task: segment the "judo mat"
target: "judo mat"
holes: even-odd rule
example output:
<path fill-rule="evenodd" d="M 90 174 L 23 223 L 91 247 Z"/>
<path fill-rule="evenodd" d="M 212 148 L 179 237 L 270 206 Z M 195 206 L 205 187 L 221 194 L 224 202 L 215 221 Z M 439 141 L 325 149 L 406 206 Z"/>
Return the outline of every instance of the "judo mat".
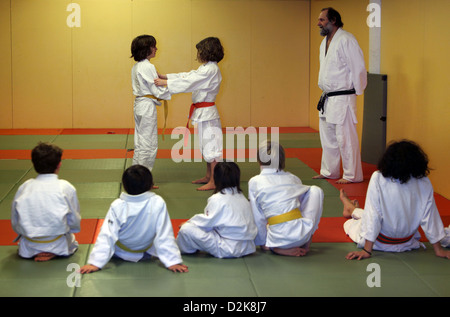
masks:
<path fill-rule="evenodd" d="M 237 298 L 354 297 L 450 297 L 450 262 L 435 256 L 430 244 L 423 238 L 425 248 L 403 253 L 374 252 L 370 259 L 359 261 L 347 261 L 344 256 L 357 247 L 343 232 L 342 206 L 339 197 L 339 189 L 343 187 L 352 199 L 358 199 L 363 207 L 368 183 L 375 166 L 363 163 L 364 181 L 358 184 L 338 185 L 333 180 L 312 180 L 320 168 L 321 147 L 317 131 L 307 128 L 280 128 L 279 141 L 286 150 L 286 169 L 299 177 L 304 184 L 320 186 L 324 192 L 324 208 L 318 231 L 314 235 L 310 251 L 306 257 L 287 257 L 260 250 L 251 255 L 236 259 L 218 259 L 202 252 L 192 255 L 183 255 L 183 261 L 189 268 L 189 273 L 173 273 L 164 268 L 156 257 L 133 263 L 114 258 L 100 271 L 85 275 L 76 274 L 76 269 L 85 265 L 109 206 L 122 193 L 121 176 L 124 169 L 131 165 L 133 151 L 133 129 L 88 129 L 0 130 L 0 297 L 59 297 L 63 298 L 86 297 L 167 297 L 183 299 L 182 303 L 190 303 L 186 298 L 215 297 Z M 18 187 L 26 180 L 36 176 L 30 160 L 30 150 L 40 141 L 53 142 L 64 149 L 60 178 L 68 180 L 76 187 L 82 214 L 81 232 L 76 234 L 80 247 L 74 255 L 39 263 L 19 257 L 10 222 L 11 203 Z M 185 159 L 178 163 L 173 160 L 173 149 L 181 139 L 172 139 L 168 130 L 164 141 L 159 135 L 159 150 L 153 173 L 155 183 L 160 187 L 154 191 L 166 201 L 176 236 L 180 223 L 203 211 L 211 192 L 202 192 L 190 181 L 204 176 L 206 164 L 200 158 L 197 149 L 183 153 Z M 241 186 L 246 197 L 248 193 L 248 180 L 259 173 L 259 166 L 252 157 L 252 145 L 248 139 L 240 149 L 238 144 L 228 154 L 241 168 Z M 450 223 L 450 201 L 436 193 L 436 202 L 445 226 Z M 183 306 L 176 306 L 181 313 Z M 374 287 L 372 279 L 378 280 Z"/>

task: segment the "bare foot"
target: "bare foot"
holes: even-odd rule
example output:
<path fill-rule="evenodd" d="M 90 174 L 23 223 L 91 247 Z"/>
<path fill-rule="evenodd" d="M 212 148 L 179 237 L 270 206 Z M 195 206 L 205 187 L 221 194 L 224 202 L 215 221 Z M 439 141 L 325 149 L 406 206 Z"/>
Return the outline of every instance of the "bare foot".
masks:
<path fill-rule="evenodd" d="M 314 179 L 326 179 L 326 177 L 320 174 L 318 175 L 317 175 L 311 178 Z"/>
<path fill-rule="evenodd" d="M 47 252 L 44 252 L 37 254 L 34 259 L 37 262 L 43 262 L 48 261 L 56 257 L 56 255 L 52 253 Z"/>
<path fill-rule="evenodd" d="M 342 202 L 344 206 L 343 211 L 343 216 L 346 218 L 351 218 L 352 216 L 352 214 L 355 208 L 359 207 L 359 204 L 357 200 L 350 200 L 347 195 L 343 189 L 341 189 L 340 192 L 340 199 Z"/>
<path fill-rule="evenodd" d="M 209 178 L 207 178 L 206 176 L 202 178 L 197 180 L 192 181 L 192 184 L 207 184 L 209 182 Z"/>
<path fill-rule="evenodd" d="M 208 183 L 196 189 L 199 191 L 206 191 L 213 190 L 215 189 L 215 185 L 214 182 L 208 182 Z"/>
<path fill-rule="evenodd" d="M 350 181 L 342 178 L 337 181 L 335 182 L 338 184 L 349 184 L 353 182 Z"/>
<path fill-rule="evenodd" d="M 272 251 L 277 254 L 287 256 L 304 256 L 307 254 L 308 250 L 304 248 L 299 247 L 295 247 L 295 248 L 284 249 L 280 248 L 272 248 Z"/>

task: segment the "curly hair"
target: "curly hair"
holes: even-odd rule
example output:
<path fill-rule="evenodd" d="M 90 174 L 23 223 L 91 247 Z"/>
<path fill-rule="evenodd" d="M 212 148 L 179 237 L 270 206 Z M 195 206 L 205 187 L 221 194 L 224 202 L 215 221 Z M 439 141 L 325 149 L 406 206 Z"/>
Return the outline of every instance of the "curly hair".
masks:
<path fill-rule="evenodd" d="M 132 165 L 123 172 L 122 179 L 122 183 L 125 190 L 128 194 L 133 195 L 138 195 L 150 190 L 153 185 L 153 177 L 150 171 L 147 167 L 140 165 Z"/>
<path fill-rule="evenodd" d="M 223 47 L 220 41 L 217 37 L 207 37 L 195 45 L 198 51 L 198 57 L 201 62 L 208 62 L 210 61 L 219 63 L 223 59 L 224 55 Z"/>
<path fill-rule="evenodd" d="M 31 156 L 32 161 L 35 171 L 40 174 L 50 174 L 55 172 L 62 158 L 63 150 L 56 145 L 50 143 L 44 142 L 39 142 L 37 146 L 32 149 Z"/>
<path fill-rule="evenodd" d="M 223 194 L 223 190 L 227 188 L 232 188 L 236 187 L 238 193 L 241 193 L 242 191 L 240 187 L 240 170 L 237 164 L 233 162 L 227 162 L 218 162 L 214 169 L 214 177 L 215 187 L 214 194 L 219 192 Z"/>
<path fill-rule="evenodd" d="M 156 47 L 156 40 L 153 36 L 144 34 L 144 35 L 137 36 L 132 42 L 131 47 L 131 54 L 132 52 L 131 58 L 135 58 L 133 59 L 138 62 L 145 59 L 149 56 L 151 52 L 151 48 Z"/>
<path fill-rule="evenodd" d="M 399 180 L 401 184 L 408 182 L 411 177 L 416 178 L 422 178 L 427 176 L 430 172 L 428 156 L 426 154 L 419 145 L 412 141 L 408 140 L 403 140 L 390 143 L 378 164 L 378 169 L 384 177 L 391 178 Z"/>

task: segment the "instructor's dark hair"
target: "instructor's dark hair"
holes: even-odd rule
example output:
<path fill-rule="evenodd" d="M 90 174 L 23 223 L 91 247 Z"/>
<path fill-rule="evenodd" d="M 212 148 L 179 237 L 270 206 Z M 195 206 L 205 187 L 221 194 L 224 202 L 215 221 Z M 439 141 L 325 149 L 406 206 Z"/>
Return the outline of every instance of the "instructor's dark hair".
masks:
<path fill-rule="evenodd" d="M 324 8 L 320 11 L 324 11 L 327 10 L 327 17 L 330 22 L 334 22 L 335 24 L 338 28 L 343 27 L 343 25 L 344 25 L 342 21 L 341 16 L 338 11 L 331 7 L 326 7 L 328 8 Z"/>
<path fill-rule="evenodd" d="M 396 179 L 400 181 L 400 183 L 406 183 L 411 177 L 420 179 L 427 176 L 430 171 L 428 164 L 429 160 L 426 154 L 419 145 L 412 141 L 406 140 L 401 140 L 390 143 L 378 164 L 378 169 L 384 177 Z"/>
<path fill-rule="evenodd" d="M 240 170 L 238 166 L 235 162 L 218 162 L 214 169 L 214 176 L 215 188 L 214 193 L 220 193 L 224 194 L 223 190 L 227 188 L 232 188 L 236 187 L 238 193 L 241 193 L 242 191 L 240 187 Z"/>
<path fill-rule="evenodd" d="M 156 47 L 156 40 L 153 36 L 149 35 L 141 35 L 133 39 L 131 46 L 131 54 L 132 52 L 131 58 L 135 58 L 133 59 L 138 62 L 145 59 L 150 55 L 152 47 Z"/>
<path fill-rule="evenodd" d="M 133 195 L 138 195 L 150 190 L 153 185 L 153 179 L 152 175 L 150 171 L 147 167 L 140 165 L 132 165 L 124 171 L 122 178 L 122 183 L 125 190 L 128 194 Z"/>

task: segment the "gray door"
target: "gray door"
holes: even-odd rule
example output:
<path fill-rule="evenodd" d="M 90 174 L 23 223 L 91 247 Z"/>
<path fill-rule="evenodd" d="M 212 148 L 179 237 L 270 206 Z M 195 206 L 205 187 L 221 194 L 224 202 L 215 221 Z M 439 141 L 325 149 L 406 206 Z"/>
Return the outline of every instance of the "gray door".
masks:
<path fill-rule="evenodd" d="M 361 158 L 364 163 L 377 164 L 379 159 L 384 152 L 386 147 L 386 132 L 387 84 L 387 75 L 381 74 L 372 74 L 368 73 L 368 82 L 364 94 L 363 128 L 362 133 Z"/>

